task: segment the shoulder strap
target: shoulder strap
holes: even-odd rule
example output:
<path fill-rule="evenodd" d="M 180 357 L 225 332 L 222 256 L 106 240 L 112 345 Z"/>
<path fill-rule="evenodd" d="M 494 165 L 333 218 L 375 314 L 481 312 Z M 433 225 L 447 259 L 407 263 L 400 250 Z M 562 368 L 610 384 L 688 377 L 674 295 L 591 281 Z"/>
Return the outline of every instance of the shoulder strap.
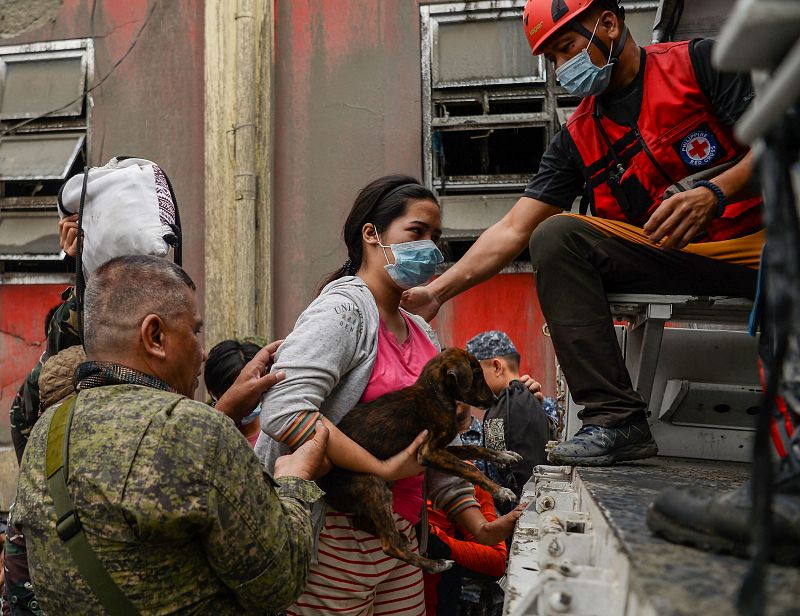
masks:
<path fill-rule="evenodd" d="M 57 518 L 56 529 L 58 536 L 67 548 L 79 572 L 103 606 L 107 614 L 123 616 L 139 615 L 138 611 L 113 580 L 89 544 L 78 515 L 69 494 L 67 486 L 69 446 L 69 434 L 76 403 L 75 395 L 59 406 L 51 419 L 48 432 L 46 450 L 46 466 L 47 486 L 54 503 Z"/>
<path fill-rule="evenodd" d="M 83 306 L 85 286 L 86 283 L 82 264 L 83 254 L 82 248 L 84 243 L 83 232 L 83 224 L 84 210 L 88 180 L 90 167 L 89 169 L 88 165 L 84 167 L 81 193 L 79 205 L 77 234 L 76 255 L 76 274 L 75 283 L 77 307 L 78 331 L 81 343 L 82 345 L 84 339 L 83 322 Z"/>

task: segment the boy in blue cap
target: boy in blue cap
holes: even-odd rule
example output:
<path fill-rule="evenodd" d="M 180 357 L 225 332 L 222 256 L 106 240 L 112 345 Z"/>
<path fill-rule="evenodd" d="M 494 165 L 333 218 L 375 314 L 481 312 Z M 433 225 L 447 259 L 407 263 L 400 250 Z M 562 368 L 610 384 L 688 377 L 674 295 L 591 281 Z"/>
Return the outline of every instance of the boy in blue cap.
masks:
<path fill-rule="evenodd" d="M 520 380 L 520 354 L 506 333 L 493 330 L 479 333 L 467 342 L 465 349 L 479 360 L 487 383 L 497 397 L 497 401 L 485 414 L 483 423 L 485 446 L 497 450 L 511 450 L 521 455 L 523 460 L 501 470 L 503 485 L 515 492 L 519 500 L 524 484 L 531 478 L 533 466 L 548 463 L 545 448 L 551 433 L 551 424 L 539 400 Z"/>

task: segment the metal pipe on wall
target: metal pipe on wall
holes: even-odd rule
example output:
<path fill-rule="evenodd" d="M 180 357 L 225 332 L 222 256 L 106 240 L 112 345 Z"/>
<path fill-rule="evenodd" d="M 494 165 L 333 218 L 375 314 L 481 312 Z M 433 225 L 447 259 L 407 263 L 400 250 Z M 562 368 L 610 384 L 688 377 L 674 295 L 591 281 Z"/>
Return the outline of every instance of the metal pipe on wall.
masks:
<path fill-rule="evenodd" d="M 274 94 L 273 81 L 275 28 L 274 23 L 275 8 L 274 0 L 260 0 L 257 41 L 257 89 L 258 93 L 257 110 L 258 123 L 257 130 L 257 156 L 256 237 L 256 299 L 255 308 L 256 330 L 258 334 L 267 339 L 272 340 L 274 333 L 273 329 L 272 246 L 274 169 L 273 164 L 274 142 Z"/>
<path fill-rule="evenodd" d="M 256 303 L 256 252 L 255 239 L 256 217 L 257 162 L 256 141 L 257 128 L 256 123 L 257 96 L 256 89 L 256 62 L 255 9 L 253 0 L 237 0 L 236 21 L 236 84 L 234 142 L 234 198 L 236 233 L 236 244 L 234 248 L 234 291 L 236 295 L 237 314 L 235 329 L 238 336 L 252 335 L 256 333 L 255 307 Z"/>

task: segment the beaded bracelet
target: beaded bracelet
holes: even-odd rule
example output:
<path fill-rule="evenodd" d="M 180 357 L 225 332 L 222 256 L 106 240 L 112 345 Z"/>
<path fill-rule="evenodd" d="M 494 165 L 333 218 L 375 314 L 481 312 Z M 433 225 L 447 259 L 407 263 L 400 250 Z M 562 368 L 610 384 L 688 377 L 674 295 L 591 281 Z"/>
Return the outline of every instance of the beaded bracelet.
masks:
<path fill-rule="evenodd" d="M 693 187 L 703 187 L 707 188 L 713 192 L 717 198 L 718 202 L 717 204 L 715 217 L 721 217 L 727 204 L 727 200 L 725 195 L 721 188 L 712 182 L 707 180 L 700 180 L 693 183 Z"/>

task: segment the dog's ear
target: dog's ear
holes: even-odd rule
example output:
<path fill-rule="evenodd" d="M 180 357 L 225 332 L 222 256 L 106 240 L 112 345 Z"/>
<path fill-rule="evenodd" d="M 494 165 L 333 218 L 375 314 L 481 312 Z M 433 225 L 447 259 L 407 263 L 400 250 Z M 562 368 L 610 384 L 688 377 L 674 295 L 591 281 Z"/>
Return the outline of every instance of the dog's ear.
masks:
<path fill-rule="evenodd" d="M 456 362 L 447 369 L 447 376 L 452 385 L 454 394 L 458 397 L 460 394 L 468 392 L 472 386 L 473 376 L 472 368 L 469 362 L 463 359 Z"/>

